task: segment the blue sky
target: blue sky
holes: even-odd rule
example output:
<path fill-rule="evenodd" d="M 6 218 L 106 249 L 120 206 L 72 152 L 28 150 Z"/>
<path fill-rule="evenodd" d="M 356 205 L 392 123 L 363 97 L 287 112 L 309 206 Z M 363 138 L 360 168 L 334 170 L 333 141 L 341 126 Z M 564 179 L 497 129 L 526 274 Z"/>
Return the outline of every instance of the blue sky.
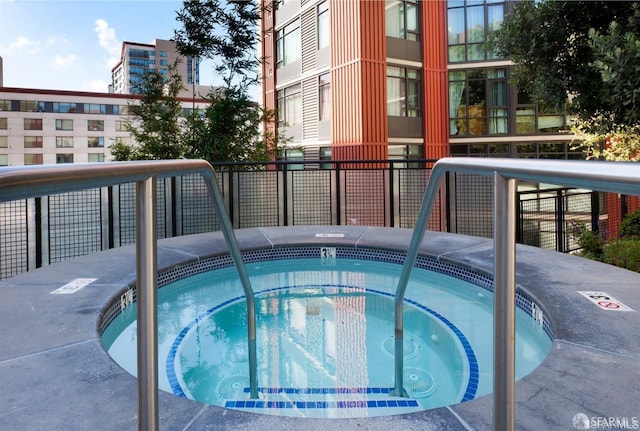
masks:
<path fill-rule="evenodd" d="M 117 62 L 123 41 L 150 43 L 155 39 L 171 39 L 180 25 L 176 18 L 176 11 L 181 9 L 183 1 L 165 0 L 0 0 L 0 55 L 3 59 L 4 87 L 106 92 L 111 78 L 110 71 Z M 205 85 L 216 85 L 211 67 L 204 63 L 200 70 L 200 84 Z"/>

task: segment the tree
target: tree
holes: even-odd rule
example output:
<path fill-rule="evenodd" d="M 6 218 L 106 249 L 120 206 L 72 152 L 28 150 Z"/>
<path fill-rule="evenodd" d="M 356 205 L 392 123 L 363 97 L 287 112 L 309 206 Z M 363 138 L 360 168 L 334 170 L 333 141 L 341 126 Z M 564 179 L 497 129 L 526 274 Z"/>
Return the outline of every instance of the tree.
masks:
<path fill-rule="evenodd" d="M 195 111 L 187 120 L 189 131 L 186 144 L 193 156 L 203 158 L 211 162 L 220 161 L 255 161 L 271 159 L 277 155 L 279 145 L 285 140 L 279 134 L 269 132 L 275 118 L 274 113 L 261 107 L 248 96 L 249 87 L 257 83 L 259 62 L 256 51 L 258 40 L 257 22 L 261 18 L 258 2 L 242 0 L 185 0 L 176 20 L 182 23 L 182 29 L 175 31 L 173 39 L 181 55 L 212 60 L 216 72 L 223 82 L 223 86 L 212 91 L 205 98 L 210 104 L 204 109 Z"/>
<path fill-rule="evenodd" d="M 185 121 L 182 106 L 177 97 L 180 91 L 184 88 L 182 79 L 177 70 L 179 62 L 168 66 L 168 73 L 166 77 L 156 69 L 148 69 L 142 76 L 135 88 L 137 93 L 141 94 L 139 101 L 128 103 L 130 117 L 126 127 L 136 142 L 132 144 L 117 143 L 112 146 L 111 151 L 112 157 L 116 160 L 144 160 L 177 159 L 183 157 L 185 151 L 183 141 L 184 125 Z"/>
<path fill-rule="evenodd" d="M 517 4 L 513 12 L 506 17 L 501 27 L 490 36 L 489 45 L 498 55 L 509 57 L 515 64 L 511 76 L 518 88 L 529 92 L 536 103 L 550 103 L 557 108 L 564 108 L 568 100 L 570 112 L 585 120 L 598 115 L 613 115 L 615 124 L 635 124 L 638 118 L 637 91 L 640 86 L 640 48 L 637 44 L 638 26 L 638 6 L 636 2 L 618 1 L 578 1 L 528 0 Z"/>

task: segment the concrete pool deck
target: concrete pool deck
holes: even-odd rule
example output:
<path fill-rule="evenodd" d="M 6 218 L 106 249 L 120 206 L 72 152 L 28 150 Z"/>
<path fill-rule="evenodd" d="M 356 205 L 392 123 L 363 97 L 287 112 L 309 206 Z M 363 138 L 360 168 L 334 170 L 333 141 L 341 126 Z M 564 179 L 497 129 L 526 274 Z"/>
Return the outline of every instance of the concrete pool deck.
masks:
<path fill-rule="evenodd" d="M 0 281 L 0 430 L 133 430 L 138 428 L 137 380 L 118 366 L 103 350 L 97 328 L 100 314 L 105 305 L 135 279 L 135 247 L 128 246 L 61 262 Z M 562 430 L 585 429 L 574 425 L 574 417 L 581 413 L 591 422 L 591 429 L 640 429 L 640 274 L 581 258 L 525 246 L 517 246 L 517 283 L 539 303 L 551 321 L 555 337 L 551 352 L 539 367 L 516 383 L 516 430 Z M 279 417 L 229 410 L 188 400 L 160 391 L 159 397 L 161 430 L 367 430 L 492 430 L 492 395 L 448 407 L 404 415 L 357 419 L 312 419 Z M 302 227 L 245 229 L 236 231 L 240 247 L 245 250 L 275 247 L 331 244 L 341 246 L 406 251 L 412 230 L 353 226 L 310 226 Z M 491 273 L 493 265 L 493 242 L 487 239 L 458 235 L 427 232 L 419 253 Z M 226 247 L 222 233 L 208 233 L 158 241 L 158 268 L 162 270 L 221 253 Z M 635 311 L 613 311 L 602 309 L 577 291 L 599 291 L 604 292 Z M 73 294 L 50 294 L 74 279 L 97 279 Z M 317 237 L 318 233 L 344 235 L 330 238 Z"/>

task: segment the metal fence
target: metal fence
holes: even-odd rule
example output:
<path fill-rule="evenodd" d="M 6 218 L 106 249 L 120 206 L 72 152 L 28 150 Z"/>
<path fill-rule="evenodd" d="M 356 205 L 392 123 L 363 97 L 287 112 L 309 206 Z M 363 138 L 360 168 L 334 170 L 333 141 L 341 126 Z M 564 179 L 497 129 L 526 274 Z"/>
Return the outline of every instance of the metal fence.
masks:
<path fill-rule="evenodd" d="M 387 160 L 372 162 L 336 161 L 215 164 L 217 179 L 231 221 L 235 229 L 263 226 L 325 225 L 360 225 L 413 228 L 430 175 L 429 167 L 435 161 L 421 160 Z M 0 278 L 5 278 L 51 263 L 135 242 L 135 184 L 116 186 L 4 203 L 0 204 Z M 594 230 L 607 213 L 598 194 L 590 191 L 522 184 L 519 193 L 519 222 L 517 237 L 519 242 L 569 253 L 578 247 L 571 237 L 569 227 L 572 221 L 583 221 Z M 450 176 L 437 201 L 427 229 L 488 237 L 493 237 L 493 187 L 491 178 L 461 173 Z M 158 179 L 157 237 L 162 238 L 220 230 L 220 225 L 201 177 L 193 176 Z"/>

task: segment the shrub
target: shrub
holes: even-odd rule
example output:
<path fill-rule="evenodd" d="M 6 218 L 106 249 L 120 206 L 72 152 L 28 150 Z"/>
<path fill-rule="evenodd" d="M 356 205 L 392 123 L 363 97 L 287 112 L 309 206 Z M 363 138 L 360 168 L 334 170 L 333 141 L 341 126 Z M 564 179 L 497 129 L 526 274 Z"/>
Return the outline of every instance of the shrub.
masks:
<path fill-rule="evenodd" d="M 618 234 L 621 238 L 634 239 L 640 239 L 640 207 L 633 212 L 625 215 L 619 226 L 618 230 Z"/>
<path fill-rule="evenodd" d="M 605 246 L 603 252 L 603 262 L 638 272 L 640 272 L 640 240 L 632 239 L 619 239 Z"/>
<path fill-rule="evenodd" d="M 603 252 L 606 241 L 604 235 L 600 232 L 593 232 L 587 228 L 584 222 L 578 221 L 571 221 L 569 229 L 571 236 L 577 240 L 581 249 L 581 255 L 587 258 L 600 261 L 603 261 Z"/>

